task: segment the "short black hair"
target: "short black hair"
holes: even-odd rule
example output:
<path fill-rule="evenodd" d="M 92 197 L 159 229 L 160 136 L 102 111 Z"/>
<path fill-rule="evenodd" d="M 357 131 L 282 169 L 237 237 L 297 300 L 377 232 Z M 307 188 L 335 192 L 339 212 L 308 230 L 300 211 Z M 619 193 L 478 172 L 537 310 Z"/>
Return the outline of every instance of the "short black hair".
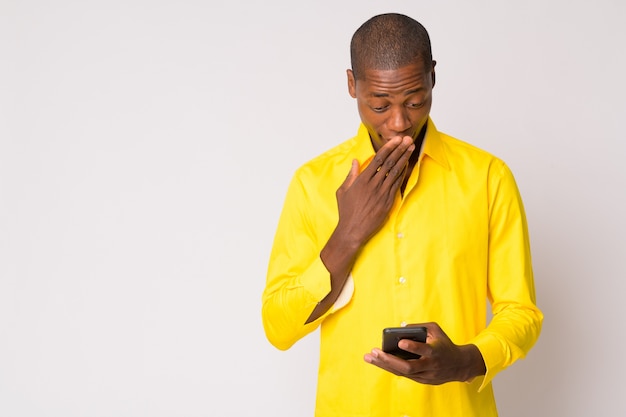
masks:
<path fill-rule="evenodd" d="M 350 45 L 351 64 L 355 79 L 362 79 L 365 69 L 371 69 L 382 70 L 397 69 L 421 59 L 426 70 L 431 71 L 433 64 L 431 46 L 429 34 L 422 24 L 405 15 L 396 13 L 387 13 L 372 17 L 360 26 L 353 35 Z"/>

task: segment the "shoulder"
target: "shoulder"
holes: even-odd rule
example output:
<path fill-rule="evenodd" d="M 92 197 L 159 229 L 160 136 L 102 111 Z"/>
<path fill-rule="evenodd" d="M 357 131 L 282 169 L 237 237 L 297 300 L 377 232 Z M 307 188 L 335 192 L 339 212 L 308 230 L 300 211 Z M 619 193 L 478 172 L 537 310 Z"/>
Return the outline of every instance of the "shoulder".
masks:
<path fill-rule="evenodd" d="M 447 153 L 454 157 L 460 157 L 467 156 L 474 160 L 485 161 L 500 160 L 497 156 L 486 150 L 466 141 L 457 138 L 443 132 L 439 132 L 439 137 L 445 148 Z"/>
<path fill-rule="evenodd" d="M 497 174 L 508 169 L 505 162 L 499 157 L 490 152 L 471 143 L 457 138 L 442 132 L 438 132 L 439 139 L 449 166 L 453 170 L 466 170 L 464 169 L 476 170 L 491 174 Z"/>
<path fill-rule="evenodd" d="M 350 170 L 351 162 L 355 157 L 355 149 L 357 145 L 357 138 L 353 137 L 333 147 L 314 157 L 297 168 L 295 173 L 295 177 L 310 181 L 331 181 L 342 176 L 344 180 Z"/>

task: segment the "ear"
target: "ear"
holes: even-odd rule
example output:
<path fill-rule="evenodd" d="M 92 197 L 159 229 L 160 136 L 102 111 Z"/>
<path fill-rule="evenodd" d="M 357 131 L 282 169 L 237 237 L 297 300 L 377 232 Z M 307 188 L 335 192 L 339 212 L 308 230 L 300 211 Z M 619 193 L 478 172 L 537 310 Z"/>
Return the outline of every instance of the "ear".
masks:
<path fill-rule="evenodd" d="M 348 68 L 347 73 L 348 89 L 349 93 L 352 98 L 356 98 L 356 81 L 352 70 Z"/>
<path fill-rule="evenodd" d="M 431 89 L 434 88 L 436 82 L 436 78 L 435 71 L 436 62 L 434 59 L 432 62 L 432 68 L 431 72 L 432 84 Z"/>

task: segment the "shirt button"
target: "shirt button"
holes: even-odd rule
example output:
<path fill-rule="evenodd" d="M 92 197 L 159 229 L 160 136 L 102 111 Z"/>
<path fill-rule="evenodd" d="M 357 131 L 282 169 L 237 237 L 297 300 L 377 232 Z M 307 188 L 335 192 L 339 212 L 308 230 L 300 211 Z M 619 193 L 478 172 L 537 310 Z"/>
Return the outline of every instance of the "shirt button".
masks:
<path fill-rule="evenodd" d="M 405 284 L 406 280 L 405 277 L 400 277 L 399 279 L 399 283 L 401 284 Z"/>
<path fill-rule="evenodd" d="M 400 327 L 406 327 L 407 324 L 406 321 L 402 321 L 400 324 Z"/>
<path fill-rule="evenodd" d="M 402 239 L 404 236 L 404 234 L 400 232 L 397 234 L 397 238 L 400 239 Z"/>

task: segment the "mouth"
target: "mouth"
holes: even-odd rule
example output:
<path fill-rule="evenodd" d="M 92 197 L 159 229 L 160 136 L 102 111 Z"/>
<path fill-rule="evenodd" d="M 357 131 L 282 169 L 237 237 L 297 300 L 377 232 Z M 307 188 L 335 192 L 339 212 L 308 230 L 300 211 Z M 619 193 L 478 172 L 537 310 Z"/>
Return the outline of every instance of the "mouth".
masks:
<path fill-rule="evenodd" d="M 413 132 L 410 134 L 401 134 L 388 137 L 384 137 L 384 136 L 379 134 L 379 137 L 382 138 L 384 143 L 387 143 L 392 139 L 399 136 L 403 138 L 406 136 L 410 136 L 411 137 L 413 142 L 415 142 L 417 138 L 418 134 L 417 132 Z"/>

